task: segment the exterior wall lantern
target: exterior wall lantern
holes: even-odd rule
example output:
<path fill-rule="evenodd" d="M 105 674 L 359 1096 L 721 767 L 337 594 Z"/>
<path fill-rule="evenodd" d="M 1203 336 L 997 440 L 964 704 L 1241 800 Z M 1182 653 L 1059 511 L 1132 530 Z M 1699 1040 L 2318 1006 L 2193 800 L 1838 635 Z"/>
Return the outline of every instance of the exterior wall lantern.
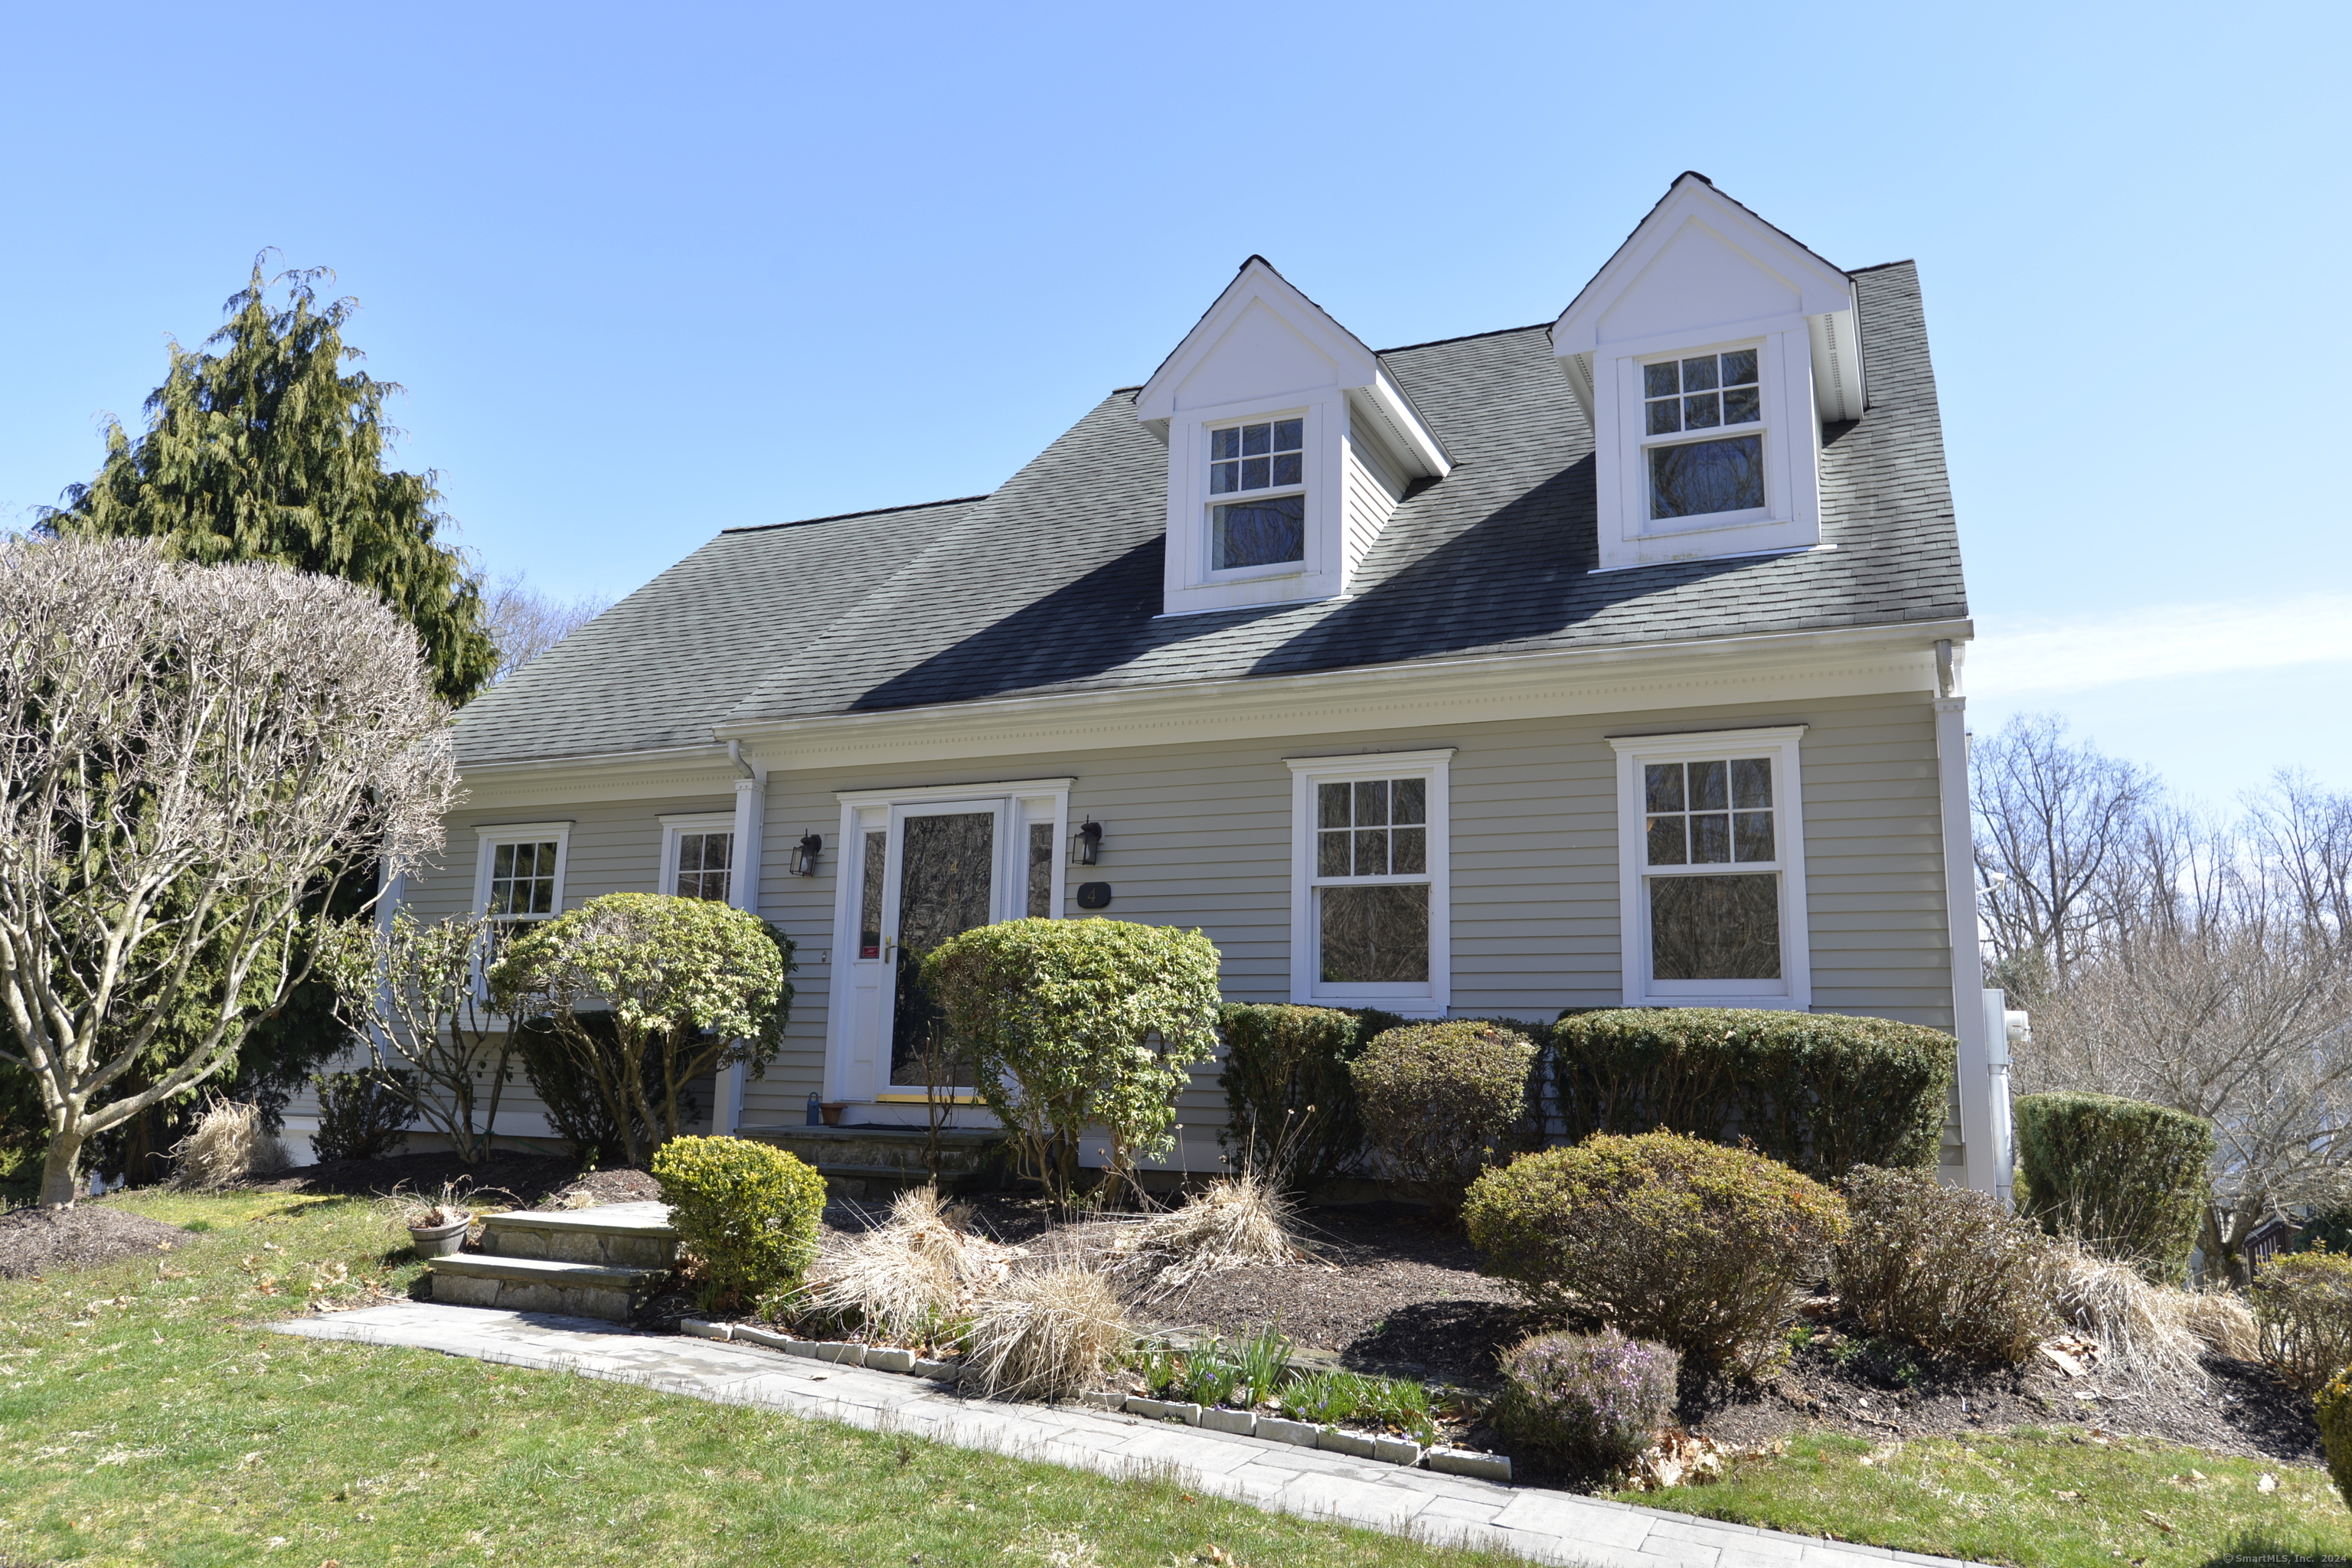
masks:
<path fill-rule="evenodd" d="M 1072 835 L 1070 863 L 1078 866 L 1093 866 L 1098 863 L 1099 849 L 1104 832 L 1104 826 L 1089 818 Z"/>
<path fill-rule="evenodd" d="M 816 873 L 823 846 L 822 835 L 810 832 L 797 841 L 790 868 L 793 875 L 813 878 Z"/>

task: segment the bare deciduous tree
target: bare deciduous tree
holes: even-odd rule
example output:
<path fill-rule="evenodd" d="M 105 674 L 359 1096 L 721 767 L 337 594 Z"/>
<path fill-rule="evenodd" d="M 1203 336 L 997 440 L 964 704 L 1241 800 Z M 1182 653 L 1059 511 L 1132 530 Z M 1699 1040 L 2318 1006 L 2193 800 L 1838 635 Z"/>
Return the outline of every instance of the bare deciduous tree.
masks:
<path fill-rule="evenodd" d="M 2078 926 L 2069 971 L 2038 1004 L 2033 1045 L 2017 1062 L 2021 1089 L 2084 1089 L 2155 1101 L 2211 1121 L 2219 1147 L 2200 1245 L 2210 1269 L 2243 1282 L 2242 1242 L 2263 1220 L 2297 1205 L 2337 1203 L 2352 1189 L 2352 949 L 2342 915 L 2352 889 L 2352 796 L 2326 796 L 2299 779 L 2282 777 L 2269 795 L 2251 802 L 2240 828 L 2177 811 L 2144 810 L 2105 864 L 2095 898 L 2102 919 Z"/>
<path fill-rule="evenodd" d="M 489 955 L 495 923 L 479 914 L 423 923 L 404 909 L 383 927 L 363 919 L 332 924 L 320 944 L 318 963 L 337 991 L 339 1015 L 370 1044 L 373 1078 L 446 1137 L 460 1162 L 474 1164 L 488 1152 L 502 1089 L 509 1076 L 513 1037 L 491 1008 L 479 982 Z M 478 1131 L 474 1120 L 482 1087 L 488 1088 L 488 1113 Z"/>
<path fill-rule="evenodd" d="M 559 602 L 529 586 L 520 573 L 502 578 L 490 592 L 485 618 L 489 635 L 498 651 L 498 663 L 490 683 L 504 681 L 610 607 L 613 601 L 601 595 L 588 595 L 568 603 Z"/>
<path fill-rule="evenodd" d="M 303 940 L 346 867 L 380 856 L 397 871 L 439 842 L 439 819 L 455 795 L 445 710 L 432 696 L 415 634 L 365 588 L 272 566 L 170 563 L 147 543 L 0 541 L 0 703 L 12 725 L 0 752 L 0 992 L 15 1048 L 0 1054 L 30 1067 L 52 1133 L 40 1201 L 70 1204 L 87 1141 L 227 1066 L 253 1017 L 278 1004 L 308 971 Z M 158 1062 L 147 1059 L 166 1011 L 198 1012 L 205 1021 Z M 145 1068 L 144 1088 L 118 1092 L 134 1066 Z"/>
<path fill-rule="evenodd" d="M 2116 912 L 2112 897 L 2116 861 L 2130 849 L 2158 787 L 2153 778 L 2133 765 L 2066 742 L 2064 721 L 2048 714 L 2014 716 L 1995 737 L 1972 748 L 1972 805 L 1977 822 L 1976 857 L 1979 876 L 1990 889 L 1981 900 L 1995 961 L 2028 962 L 2063 984 L 2079 954 Z"/>

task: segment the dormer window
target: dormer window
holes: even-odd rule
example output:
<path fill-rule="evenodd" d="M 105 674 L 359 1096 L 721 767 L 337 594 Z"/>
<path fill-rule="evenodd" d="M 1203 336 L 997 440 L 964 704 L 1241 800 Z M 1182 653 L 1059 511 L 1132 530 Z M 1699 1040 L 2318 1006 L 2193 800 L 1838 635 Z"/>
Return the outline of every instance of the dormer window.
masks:
<path fill-rule="evenodd" d="M 1778 554 L 1824 548 L 1819 465 L 1824 425 L 1853 420 L 1864 413 L 1856 297 L 1852 278 L 1716 190 L 1701 174 L 1685 174 L 1552 326 L 1553 349 L 1593 429 L 1598 571 L 1612 571 L 1684 561 Z"/>
<path fill-rule="evenodd" d="M 1244 494 L 1250 499 L 1212 504 L 1212 571 L 1225 572 L 1298 563 L 1306 558 L 1307 503 L 1304 470 L 1304 419 L 1294 417 L 1213 428 L 1208 433 L 1211 495 Z"/>
<path fill-rule="evenodd" d="M 1670 438 L 1646 441 L 1643 459 L 1648 479 L 1650 518 L 1654 521 L 1735 514 L 1760 517 L 1768 510 L 1762 433 L 1708 438 L 1727 426 L 1760 426 L 1763 416 L 1759 349 L 1751 348 L 1670 358 L 1643 365 L 1645 437 Z"/>

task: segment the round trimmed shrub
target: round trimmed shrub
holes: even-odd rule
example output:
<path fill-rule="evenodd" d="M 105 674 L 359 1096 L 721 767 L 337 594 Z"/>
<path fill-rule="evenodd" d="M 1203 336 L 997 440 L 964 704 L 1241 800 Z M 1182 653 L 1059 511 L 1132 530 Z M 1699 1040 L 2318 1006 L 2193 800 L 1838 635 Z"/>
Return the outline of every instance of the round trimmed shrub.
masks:
<path fill-rule="evenodd" d="M 1117 1183 L 1142 1158 L 1163 1157 L 1173 1148 L 1174 1099 L 1189 1083 L 1191 1068 L 1213 1058 L 1219 1005 L 1219 952 L 1201 931 L 1089 918 L 1078 920 L 1022 919 L 966 930 L 922 957 L 920 977 L 942 1010 L 948 1047 L 968 1061 L 982 1100 L 1011 1131 L 1026 1173 L 1041 1180 L 1056 1198 L 1066 1198 L 1076 1177 L 1079 1140 L 1088 1128 L 1097 1129 L 1107 1148 L 1105 1183 Z"/>
<path fill-rule="evenodd" d="M 704 1306 L 755 1300 L 797 1285 L 817 1255 L 817 1233 L 826 1196 L 824 1182 L 813 1166 L 772 1146 L 737 1138 L 692 1136 L 672 1139 L 657 1150 L 650 1167 L 685 1249 L 700 1261 L 705 1281 Z"/>
<path fill-rule="evenodd" d="M 1600 1133 L 1632 1134 L 1664 1129 L 1726 1143 L 1739 1142 L 1822 1181 L 1835 1182 L 1855 1164 L 1933 1170 L 1957 1062 L 1958 1041 L 1941 1031 L 1885 1019 L 1784 1010 L 1693 1008 L 1609 1009 L 1563 1016 L 1552 1030 L 1548 1049 L 1552 1112 L 1571 1142 Z"/>
<path fill-rule="evenodd" d="M 1832 1249 L 1832 1282 L 1845 1307 L 1874 1332 L 1936 1352 L 1986 1363 L 2013 1364 L 2026 1359 L 2053 1325 L 2049 1304 L 2052 1245 L 2034 1224 L 2011 1213 L 1990 1194 L 1944 1184 L 1929 1173 L 1857 1166 L 1843 1184 L 1851 1215 L 1851 1226 Z"/>
<path fill-rule="evenodd" d="M 1749 1152 L 1667 1131 L 1628 1136 L 1600 1135 L 1577 1146 L 1531 1154 L 1481 1177 L 1469 1192 L 1464 1216 L 1486 1273 L 1510 1282 L 1540 1310 L 1558 1319 L 1598 1321 L 1674 1348 L 1697 1366 L 1753 1376 L 1787 1353 L 1779 1330 L 1790 1313 L 1800 1283 L 1817 1276 L 1828 1252 L 1848 1229 L 1847 1207 L 1835 1192 L 1790 1168 Z"/>
<path fill-rule="evenodd" d="M 1501 1357 L 1503 1387 L 1491 1415 L 1496 1428 L 1517 1444 L 1576 1470 L 1604 1470 L 1628 1465 L 1653 1444 L 1673 1414 L 1681 1358 L 1671 1348 L 1605 1329 L 1596 1335 L 1567 1332 L 1528 1337 Z"/>
<path fill-rule="evenodd" d="M 2020 1161 L 2019 1205 L 2052 1234 L 2076 1237 L 2093 1252 L 2135 1263 L 2152 1279 L 2177 1283 L 2186 1279 L 2189 1253 L 2196 1244 L 2210 1191 L 2209 1172 L 2217 1148 L 2213 1130 L 2207 1121 L 2154 1103 L 2100 1094 L 2057 1091 L 2020 1097 L 2012 1110 Z"/>
<path fill-rule="evenodd" d="M 2337 1372 L 2315 1397 L 2315 1412 L 2323 1440 L 2328 1470 L 2340 1496 L 2352 1506 L 2352 1368 Z"/>
<path fill-rule="evenodd" d="M 1449 1212 L 1459 1205 L 1465 1187 L 1498 1155 L 1525 1110 L 1526 1084 L 1535 1048 L 1524 1036 L 1486 1022 L 1462 1020 L 1415 1025 L 1389 1030 L 1376 1037 L 1349 1068 L 1369 1145 L 1406 1189 Z"/>
<path fill-rule="evenodd" d="M 2352 1258 L 2322 1250 L 2275 1257 L 2254 1279 L 2247 1291 L 2257 1322 L 2260 1358 L 2288 1383 L 2305 1393 L 2318 1389 L 2352 1362 Z"/>

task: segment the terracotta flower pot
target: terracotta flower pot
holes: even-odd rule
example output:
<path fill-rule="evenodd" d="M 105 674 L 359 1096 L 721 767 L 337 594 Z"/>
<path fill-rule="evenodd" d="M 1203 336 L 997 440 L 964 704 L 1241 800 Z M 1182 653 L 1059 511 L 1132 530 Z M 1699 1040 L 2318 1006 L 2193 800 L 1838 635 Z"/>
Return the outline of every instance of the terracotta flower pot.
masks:
<path fill-rule="evenodd" d="M 841 1124 L 841 1118 L 845 1107 L 845 1102 L 821 1102 L 819 1108 L 824 1125 L 835 1128 Z"/>
<path fill-rule="evenodd" d="M 463 1247 L 472 1221 L 469 1215 L 444 1226 L 425 1227 L 410 1226 L 414 1252 L 421 1258 L 432 1258 L 454 1255 Z"/>

